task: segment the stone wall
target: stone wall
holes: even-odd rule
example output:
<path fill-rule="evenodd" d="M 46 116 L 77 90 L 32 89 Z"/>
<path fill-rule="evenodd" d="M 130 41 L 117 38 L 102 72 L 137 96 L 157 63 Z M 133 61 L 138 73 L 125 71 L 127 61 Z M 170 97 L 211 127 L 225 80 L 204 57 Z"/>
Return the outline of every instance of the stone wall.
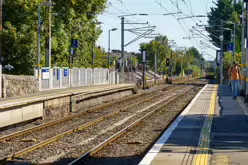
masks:
<path fill-rule="evenodd" d="M 44 101 L 44 112 L 43 119 L 57 119 L 66 116 L 70 113 L 70 105 L 71 99 L 70 101 L 70 96 L 66 96 L 68 97 L 63 97 L 50 100 L 48 100 Z"/>
<path fill-rule="evenodd" d="M 39 92 L 39 79 L 33 76 L 25 76 L 9 75 L 3 74 L 2 77 L 2 94 L 4 98 L 8 97 L 21 96 L 19 95 L 33 94 Z"/>
<path fill-rule="evenodd" d="M 71 112 L 76 112 L 88 109 L 102 104 L 105 103 L 116 100 L 118 100 L 127 96 L 129 96 L 133 94 L 132 90 L 131 89 L 129 90 L 121 91 L 117 91 L 103 94 L 103 91 L 101 94 L 103 95 L 96 94 L 95 97 L 91 94 L 92 95 L 84 95 L 86 94 L 72 96 L 72 102 L 71 100 L 72 106 Z"/>

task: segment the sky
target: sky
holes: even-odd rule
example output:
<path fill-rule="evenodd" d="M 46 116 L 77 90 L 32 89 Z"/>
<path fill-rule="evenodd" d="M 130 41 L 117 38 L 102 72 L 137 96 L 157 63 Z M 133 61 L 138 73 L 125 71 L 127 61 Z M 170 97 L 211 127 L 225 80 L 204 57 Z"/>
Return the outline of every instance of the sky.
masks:
<path fill-rule="evenodd" d="M 197 16 L 202 15 L 206 16 L 213 4 L 212 0 L 108 0 L 108 8 L 98 17 L 98 21 L 102 23 L 100 26 L 103 32 L 97 42 L 98 45 L 108 50 L 108 31 L 113 28 L 118 28 L 118 30 L 111 32 L 111 49 L 121 50 L 121 20 L 118 16 L 130 14 L 143 13 L 148 14 L 148 16 L 133 16 L 125 17 L 125 21 L 136 23 L 143 23 L 148 22 L 150 26 L 156 26 L 154 33 L 163 35 L 167 36 L 169 40 L 175 40 L 177 47 L 189 47 L 193 46 L 197 48 L 203 55 L 206 60 L 214 60 L 216 54 L 215 49 L 213 49 L 211 43 L 201 38 L 182 39 L 185 37 L 193 36 L 189 29 L 192 29 L 192 26 L 196 26 L 196 23 L 201 24 L 207 24 L 207 17 L 197 17 L 177 20 L 177 18 L 181 18 L 189 16 Z M 150 39 L 143 38 L 125 47 L 125 50 L 129 52 L 139 52 L 139 47 L 140 43 L 148 42 L 153 39 Z M 134 39 L 137 36 L 125 30 L 125 44 Z M 140 25 L 136 24 L 132 25 L 128 24 L 125 24 L 125 29 L 148 26 L 143 24 Z M 176 12 L 182 12 L 182 14 L 171 15 L 163 16 L 163 14 L 170 13 L 174 13 Z M 211 46 L 211 48 L 202 45 L 201 42 L 202 41 Z M 207 32 L 202 32 L 207 36 Z"/>

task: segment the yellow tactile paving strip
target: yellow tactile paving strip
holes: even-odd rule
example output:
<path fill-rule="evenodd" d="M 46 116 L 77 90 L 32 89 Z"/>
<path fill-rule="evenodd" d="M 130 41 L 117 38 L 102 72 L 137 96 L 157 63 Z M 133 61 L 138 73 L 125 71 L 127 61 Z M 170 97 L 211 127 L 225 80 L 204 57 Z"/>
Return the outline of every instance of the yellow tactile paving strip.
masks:
<path fill-rule="evenodd" d="M 218 87 L 219 86 L 215 85 L 213 91 L 211 95 L 210 105 L 209 108 L 208 113 L 206 116 L 203 127 L 202 128 L 201 135 L 199 141 L 199 143 L 196 156 L 195 157 L 194 164 L 197 165 L 208 165 L 209 157 L 209 150 L 210 136 L 212 124 L 213 119 L 216 105 L 217 91 Z"/>

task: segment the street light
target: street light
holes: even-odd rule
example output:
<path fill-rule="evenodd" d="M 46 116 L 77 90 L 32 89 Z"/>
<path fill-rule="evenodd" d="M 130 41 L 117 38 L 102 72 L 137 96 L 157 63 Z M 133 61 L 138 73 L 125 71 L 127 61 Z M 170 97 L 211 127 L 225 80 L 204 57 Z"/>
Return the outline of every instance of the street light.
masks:
<path fill-rule="evenodd" d="M 52 6 L 56 4 L 54 2 L 50 2 L 52 1 L 50 0 L 39 4 L 38 7 L 38 61 L 37 65 L 38 71 L 38 77 L 40 76 L 39 72 L 40 66 L 40 40 L 41 24 L 40 11 L 42 6 Z M 51 66 L 51 38 L 50 40 L 51 36 L 51 19 L 49 19 L 49 53 L 48 62 L 49 60 L 48 64 L 50 68 Z M 50 15 L 49 16 L 50 18 Z"/>
<path fill-rule="evenodd" d="M 111 31 L 115 31 L 119 29 L 115 28 L 112 28 L 114 29 L 110 29 L 108 35 L 109 33 L 108 38 L 108 68 L 110 68 L 110 52 L 111 54 L 110 50 L 111 52 L 110 45 L 110 35 Z"/>

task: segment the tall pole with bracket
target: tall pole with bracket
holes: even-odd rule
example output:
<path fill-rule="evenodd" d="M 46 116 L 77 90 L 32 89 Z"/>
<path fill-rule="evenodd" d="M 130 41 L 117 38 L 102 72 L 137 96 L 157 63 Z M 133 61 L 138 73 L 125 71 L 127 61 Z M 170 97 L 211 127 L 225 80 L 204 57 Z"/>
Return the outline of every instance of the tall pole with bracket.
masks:
<path fill-rule="evenodd" d="M 221 32 L 220 39 L 221 44 L 220 59 L 220 84 L 223 85 L 223 42 L 224 38 L 223 33 L 223 21 L 221 18 L 221 30 L 220 28 Z"/>
<path fill-rule="evenodd" d="M 247 35 L 246 39 L 246 64 L 248 60 L 248 45 L 247 47 L 248 43 L 247 45 L 248 37 Z M 248 102 L 248 87 L 246 88 L 245 97 L 245 102 Z M 245 30 L 247 30 L 247 34 L 248 34 L 248 14 L 245 14 L 247 15 L 246 24 L 247 29 Z M 246 1 L 246 12 L 248 13 L 248 0 L 244 0 L 245 3 Z M 248 80 L 246 77 L 246 87 L 248 82 L 247 80 Z M 246 65 L 246 71 L 248 68 L 247 63 Z"/>
<path fill-rule="evenodd" d="M 245 53 L 244 49 L 245 45 L 245 41 L 244 37 L 245 33 L 245 13 L 244 9 L 245 10 L 244 4 L 243 2 L 242 13 L 242 37 L 241 35 L 242 43 L 241 47 L 242 51 L 242 55 L 241 68 L 242 75 L 241 80 L 242 78 L 241 87 L 241 95 L 244 95 L 245 93 L 246 86 L 245 79 L 245 74 L 244 76 L 245 72 L 244 70 L 245 68 Z"/>
<path fill-rule="evenodd" d="M 120 65 L 121 79 L 121 83 L 124 83 L 124 61 L 125 63 L 124 56 L 124 17 L 121 17 L 121 56 Z"/>

